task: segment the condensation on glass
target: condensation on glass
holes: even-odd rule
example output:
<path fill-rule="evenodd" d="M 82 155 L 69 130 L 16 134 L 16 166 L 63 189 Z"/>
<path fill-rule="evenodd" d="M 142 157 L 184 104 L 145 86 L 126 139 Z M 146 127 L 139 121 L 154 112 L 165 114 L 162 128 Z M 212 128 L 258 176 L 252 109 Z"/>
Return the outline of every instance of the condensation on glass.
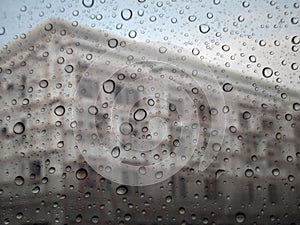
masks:
<path fill-rule="evenodd" d="M 300 218 L 299 172 L 300 140 L 299 44 L 299 2 L 253 1 L 228 2 L 224 0 L 202 1 L 133 1 L 131 5 L 121 1 L 84 0 L 71 2 L 10 3 L 1 9 L 0 40 L 2 49 L 0 55 L 0 152 L 0 224 L 40 225 L 65 224 L 292 224 L 299 224 Z"/>

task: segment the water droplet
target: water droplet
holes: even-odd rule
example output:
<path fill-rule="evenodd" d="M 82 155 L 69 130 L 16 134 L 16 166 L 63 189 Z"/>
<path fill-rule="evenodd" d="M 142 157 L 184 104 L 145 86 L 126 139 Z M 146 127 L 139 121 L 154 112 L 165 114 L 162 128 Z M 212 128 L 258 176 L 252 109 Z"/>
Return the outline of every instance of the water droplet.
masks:
<path fill-rule="evenodd" d="M 222 48 L 222 50 L 226 52 L 230 50 L 230 47 L 227 45 L 223 45 Z"/>
<path fill-rule="evenodd" d="M 299 21 L 298 17 L 292 17 L 291 19 L 291 23 L 295 25 L 296 23 L 297 25 Z"/>
<path fill-rule="evenodd" d="M 245 176 L 248 178 L 252 177 L 254 174 L 253 170 L 251 169 L 246 169 L 245 172 Z"/>
<path fill-rule="evenodd" d="M 234 126 L 230 126 L 229 129 L 231 133 L 236 133 L 237 132 L 237 128 Z"/>
<path fill-rule="evenodd" d="M 292 182 L 296 179 L 295 178 L 293 175 L 289 175 L 288 178 L 289 181 Z"/>
<path fill-rule="evenodd" d="M 34 194 L 38 194 L 40 191 L 40 187 L 39 186 L 35 186 L 32 190 L 33 195 Z"/>
<path fill-rule="evenodd" d="M 48 171 L 50 174 L 54 174 L 55 172 L 55 168 L 54 167 L 50 167 L 48 170 Z"/>
<path fill-rule="evenodd" d="M 104 82 L 103 85 L 103 89 L 105 93 L 109 94 L 113 93 L 113 92 L 115 89 L 115 82 L 112 80 L 108 80 Z"/>
<path fill-rule="evenodd" d="M 119 79 L 117 80 L 124 80 L 125 79 L 125 75 L 123 73 L 119 73 L 121 74 L 118 74 L 117 78 Z"/>
<path fill-rule="evenodd" d="M 291 40 L 293 44 L 299 44 L 300 42 L 300 37 L 298 36 L 294 36 Z"/>
<path fill-rule="evenodd" d="M 172 111 L 176 111 L 176 105 L 172 103 L 170 103 L 169 106 L 169 110 Z"/>
<path fill-rule="evenodd" d="M 197 48 L 193 48 L 192 50 L 192 54 L 196 56 L 200 54 L 200 50 Z"/>
<path fill-rule="evenodd" d="M 149 106 L 154 106 L 155 102 L 153 99 L 149 99 L 147 102 Z"/>
<path fill-rule="evenodd" d="M 63 64 L 65 60 L 63 57 L 59 57 L 57 60 L 58 65 L 59 64 Z"/>
<path fill-rule="evenodd" d="M 163 172 L 161 171 L 159 171 L 155 173 L 155 178 L 159 179 L 163 177 Z"/>
<path fill-rule="evenodd" d="M 23 218 L 23 213 L 22 212 L 18 212 L 16 215 L 16 218 L 19 220 Z"/>
<path fill-rule="evenodd" d="M 22 186 L 24 183 L 25 182 L 23 177 L 21 176 L 17 176 L 15 179 L 15 184 L 18 186 Z"/>
<path fill-rule="evenodd" d="M 46 80 L 42 80 L 39 82 L 39 86 L 42 88 L 46 88 L 48 85 L 48 81 Z"/>
<path fill-rule="evenodd" d="M 251 118 L 251 113 L 249 111 L 245 111 L 243 114 L 243 119 L 247 120 Z"/>
<path fill-rule="evenodd" d="M 192 88 L 192 93 L 194 94 L 198 94 L 199 92 L 198 88 Z"/>
<path fill-rule="evenodd" d="M 15 134 L 22 134 L 25 130 L 25 126 L 22 122 L 18 122 L 14 125 L 13 130 Z"/>
<path fill-rule="evenodd" d="M 296 111 L 299 111 L 300 109 L 300 103 L 296 102 L 298 103 L 294 103 L 293 105 L 293 109 Z"/>
<path fill-rule="evenodd" d="M 86 170 L 87 169 L 81 168 L 77 170 L 76 173 L 76 178 L 79 180 L 84 180 L 87 176 L 88 174 Z"/>
<path fill-rule="evenodd" d="M 94 0 L 82 0 L 82 2 L 83 6 L 87 8 L 91 8 L 94 4 Z"/>
<path fill-rule="evenodd" d="M 126 186 L 122 185 L 120 187 L 119 185 L 116 189 L 116 193 L 119 195 L 124 195 L 128 193 L 128 188 Z"/>
<path fill-rule="evenodd" d="M 179 147 L 180 145 L 180 141 L 177 139 L 176 138 L 173 142 L 173 146 L 175 147 Z"/>
<path fill-rule="evenodd" d="M 145 167 L 139 167 L 139 170 L 138 170 L 141 175 L 145 175 L 147 172 Z"/>
<path fill-rule="evenodd" d="M 257 62 L 256 61 L 256 57 L 254 55 L 250 55 L 249 57 L 249 61 L 253 63 Z"/>
<path fill-rule="evenodd" d="M 219 5 L 221 2 L 221 0 L 213 0 L 213 2 L 215 5 Z"/>
<path fill-rule="evenodd" d="M 144 109 L 140 108 L 141 109 L 137 109 L 134 114 L 134 119 L 137 121 L 141 121 L 145 119 L 147 115 L 147 113 Z"/>
<path fill-rule="evenodd" d="M 232 84 L 228 83 L 226 83 L 223 85 L 223 89 L 225 92 L 229 92 L 232 91 L 233 87 Z"/>
<path fill-rule="evenodd" d="M 201 24 L 200 26 L 199 24 L 199 29 L 201 33 L 205 34 L 209 32 L 210 31 L 210 27 L 206 24 Z"/>
<path fill-rule="evenodd" d="M 131 214 L 127 214 L 129 213 L 125 214 L 124 219 L 126 221 L 130 221 L 131 219 Z"/>
<path fill-rule="evenodd" d="M 56 107 L 54 111 L 54 112 L 57 116 L 61 116 L 64 115 L 65 111 L 65 110 L 64 106 L 60 105 Z"/>
<path fill-rule="evenodd" d="M 178 211 L 180 215 L 181 213 L 181 215 L 185 214 L 185 208 L 184 207 L 180 207 Z"/>
<path fill-rule="evenodd" d="M 208 19 L 212 19 L 214 15 L 213 14 L 212 12 L 208 12 L 206 15 Z"/>
<path fill-rule="evenodd" d="M 243 223 L 244 222 L 246 217 L 244 213 L 240 212 L 236 214 L 235 217 L 237 223 Z"/>
<path fill-rule="evenodd" d="M 272 174 L 275 176 L 278 176 L 280 174 L 280 170 L 277 168 L 276 168 L 272 170 Z"/>
<path fill-rule="evenodd" d="M 133 130 L 133 128 L 131 124 L 127 122 L 125 122 L 120 125 L 120 130 L 121 134 L 125 135 L 129 135 Z"/>
<path fill-rule="evenodd" d="M 263 76 L 267 78 L 270 78 L 273 74 L 273 70 L 271 68 L 267 67 L 265 67 L 262 71 Z"/>
<path fill-rule="evenodd" d="M 123 9 L 121 12 L 121 16 L 123 20 L 127 21 L 131 19 L 132 17 L 132 11 L 129 9 Z"/>
<path fill-rule="evenodd" d="M 82 215 L 80 214 L 76 216 L 75 221 L 75 222 L 80 223 L 82 220 Z"/>
<path fill-rule="evenodd" d="M 135 38 L 137 36 L 137 32 L 135 30 L 131 30 L 128 35 L 129 35 L 130 38 Z"/>
<path fill-rule="evenodd" d="M 292 71 L 293 70 L 297 70 L 298 68 L 298 67 L 297 63 L 292 63 L 291 66 Z"/>
<path fill-rule="evenodd" d="M 191 23 L 192 22 L 196 21 L 197 17 L 194 15 L 192 15 L 188 17 L 188 19 Z"/>
<path fill-rule="evenodd" d="M 243 7 L 246 8 L 250 6 L 249 2 L 245 1 L 243 1 L 242 4 Z"/>
<path fill-rule="evenodd" d="M 91 222 L 94 224 L 97 224 L 99 221 L 99 217 L 98 216 L 94 216 L 91 218 Z"/>
<path fill-rule="evenodd" d="M 118 44 L 118 40 L 116 39 L 112 39 L 108 40 L 108 46 L 111 48 L 116 48 Z"/>
<path fill-rule="evenodd" d="M 172 200 L 172 196 L 167 196 L 165 199 L 167 203 L 170 203 Z"/>
<path fill-rule="evenodd" d="M 159 52 L 162 54 L 166 53 L 167 52 L 167 48 L 162 46 L 162 47 L 159 48 Z"/>
<path fill-rule="evenodd" d="M 92 115 L 96 115 L 98 112 L 98 108 L 95 106 L 90 106 L 88 109 L 88 113 Z"/>
<path fill-rule="evenodd" d="M 120 155 L 120 148 L 117 146 L 113 148 L 111 152 L 112 157 L 114 158 L 118 158 Z"/>
<path fill-rule="evenodd" d="M 66 65 L 65 70 L 67 73 L 72 73 L 74 69 L 75 68 L 71 65 Z"/>
<path fill-rule="evenodd" d="M 93 57 L 93 55 L 91 54 L 87 54 L 86 57 L 87 60 L 91 60 Z"/>
<path fill-rule="evenodd" d="M 214 143 L 212 146 L 213 150 L 217 152 L 219 152 L 221 149 L 221 145 L 218 143 Z"/>
<path fill-rule="evenodd" d="M 45 25 L 44 29 L 47 31 L 51 31 L 53 29 L 53 25 L 50 23 L 49 23 Z"/>
<path fill-rule="evenodd" d="M 48 178 L 47 177 L 43 177 L 42 180 L 42 184 L 44 184 L 48 183 Z"/>
<path fill-rule="evenodd" d="M 6 30 L 5 31 L 5 27 L 1 27 L 0 30 L 0 35 L 4 35 Z"/>

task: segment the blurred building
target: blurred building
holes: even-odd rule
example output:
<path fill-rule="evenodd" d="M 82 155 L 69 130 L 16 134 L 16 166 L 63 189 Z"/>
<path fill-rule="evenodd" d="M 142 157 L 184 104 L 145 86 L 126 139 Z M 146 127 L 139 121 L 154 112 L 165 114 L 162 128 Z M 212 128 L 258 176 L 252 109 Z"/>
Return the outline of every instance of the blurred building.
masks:
<path fill-rule="evenodd" d="M 53 20 L 37 28 L 24 39 L 18 40 L 2 50 L 0 57 L 1 133 L 0 146 L 0 191 L 1 223 L 10 221 L 11 224 L 74 224 L 81 221 L 103 224 L 115 224 L 121 221 L 155 224 L 162 216 L 163 224 L 177 224 L 185 219 L 188 224 L 197 223 L 207 217 L 215 217 L 215 221 L 229 225 L 237 211 L 244 211 L 250 221 L 266 222 L 265 218 L 282 219 L 287 216 L 299 221 L 299 181 L 296 176 L 299 171 L 299 137 L 300 132 L 299 113 L 293 109 L 299 98 L 299 91 L 290 89 L 286 94 L 272 83 L 238 74 L 233 71 L 224 71 L 211 65 L 202 64 L 215 74 L 221 87 L 227 84 L 234 86 L 232 90 L 224 89 L 225 105 L 215 112 L 226 116 L 225 135 L 217 154 L 213 154 L 212 161 L 205 171 L 199 171 L 199 159 L 203 153 L 200 148 L 205 147 L 205 143 L 200 143 L 199 150 L 181 171 L 166 181 L 151 186 L 139 187 L 127 187 L 129 194 L 121 196 L 116 193 L 118 185 L 100 176 L 85 161 L 76 143 L 76 139 L 89 138 L 95 133 L 86 131 L 81 138 L 74 134 L 74 127 L 84 125 L 93 127 L 86 119 L 87 115 L 82 114 L 82 121 L 74 113 L 74 96 L 80 96 L 86 106 L 93 106 L 100 102 L 105 102 L 104 97 L 95 91 L 102 82 L 101 78 L 106 77 L 125 63 L 119 61 L 130 45 L 146 51 L 138 54 L 155 56 L 157 46 L 145 45 L 119 37 L 112 37 L 107 34 L 70 25 L 62 21 Z M 205 133 L 204 127 L 209 131 L 213 115 L 204 90 L 199 108 L 199 118 L 203 126 L 201 132 L 204 142 L 210 137 L 211 133 Z M 125 106 L 141 98 L 139 91 L 130 88 L 119 96 L 117 104 Z M 96 118 L 96 124 L 101 128 L 106 127 L 108 122 L 115 119 L 100 111 Z M 77 170 L 83 167 L 88 175 L 78 179 Z M 204 86 L 213 82 L 211 76 L 206 76 L 201 80 Z M 168 100 L 172 101 L 177 90 L 169 89 L 170 95 Z M 103 130 L 98 135 L 105 140 L 107 131 Z M 178 213 L 179 206 L 185 206 L 185 213 Z M 283 206 L 290 215 L 281 214 Z M 130 64 L 133 56 L 129 55 L 126 63 Z M 172 197 L 172 203 L 168 203 L 168 196 Z M 116 93 L 121 86 L 115 86 Z M 18 211 L 24 216 L 18 218 Z M 126 210 L 132 211 L 128 217 Z M 174 120 L 166 116 L 166 120 Z M 219 124 L 222 130 L 224 124 Z"/>

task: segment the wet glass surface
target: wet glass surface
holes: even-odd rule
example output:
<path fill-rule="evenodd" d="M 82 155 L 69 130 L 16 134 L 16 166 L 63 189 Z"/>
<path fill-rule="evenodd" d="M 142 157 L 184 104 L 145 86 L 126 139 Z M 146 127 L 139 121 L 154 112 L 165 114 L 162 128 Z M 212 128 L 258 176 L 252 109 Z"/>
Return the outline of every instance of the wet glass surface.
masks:
<path fill-rule="evenodd" d="M 74 224 L 284 224 L 300 224 L 299 160 L 300 108 L 299 72 L 300 22 L 299 1 L 240 1 L 232 2 L 223 0 L 203 1 L 111 1 L 99 0 L 63 1 L 43 1 L 0 2 L 0 114 L 0 224 L 27 224 L 31 225 Z"/>

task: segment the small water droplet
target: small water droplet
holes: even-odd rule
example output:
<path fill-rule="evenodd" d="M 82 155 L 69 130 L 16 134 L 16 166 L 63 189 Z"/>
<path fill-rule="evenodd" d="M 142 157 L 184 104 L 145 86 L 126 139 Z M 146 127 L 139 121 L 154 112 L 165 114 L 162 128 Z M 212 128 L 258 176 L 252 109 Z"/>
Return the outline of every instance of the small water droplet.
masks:
<path fill-rule="evenodd" d="M 232 91 L 233 87 L 232 84 L 228 83 L 226 83 L 223 85 L 223 89 L 225 92 L 229 92 Z"/>
<path fill-rule="evenodd" d="M 120 155 L 120 148 L 117 146 L 113 148 L 111 152 L 112 157 L 114 158 L 118 158 Z"/>
<path fill-rule="evenodd" d="M 240 212 L 236 214 L 235 217 L 237 223 L 243 223 L 244 222 L 246 217 L 244 213 Z"/>
<path fill-rule="evenodd" d="M 42 88 L 46 88 L 48 85 L 48 81 L 46 80 L 42 80 L 39 82 L 39 86 Z"/>
<path fill-rule="evenodd" d="M 299 111 L 300 109 L 300 103 L 296 102 L 298 103 L 294 103 L 293 105 L 293 109 L 296 111 Z"/>
<path fill-rule="evenodd" d="M 253 63 L 257 62 L 256 61 L 256 56 L 252 55 L 249 56 L 249 61 Z"/>
<path fill-rule="evenodd" d="M 291 40 L 293 44 L 299 44 L 300 42 L 300 37 L 298 36 L 294 36 Z"/>
<path fill-rule="evenodd" d="M 145 111 L 143 108 L 140 108 L 136 110 L 134 114 L 134 119 L 137 121 L 141 121 L 145 119 L 147 115 L 146 109 Z"/>
<path fill-rule="evenodd" d="M 169 106 L 169 110 L 173 112 L 174 111 L 176 111 L 176 105 L 172 103 L 170 103 Z"/>
<path fill-rule="evenodd" d="M 25 126 L 22 122 L 18 122 L 14 125 L 13 130 L 15 134 L 22 134 L 25 130 Z"/>
<path fill-rule="evenodd" d="M 135 38 L 137 36 L 137 32 L 135 30 L 131 30 L 128 35 L 129 35 L 130 38 Z"/>
<path fill-rule="evenodd" d="M 112 39 L 108 40 L 108 46 L 111 48 L 116 48 L 118 45 L 118 40 L 116 39 Z"/>
<path fill-rule="evenodd" d="M 199 31 L 204 34 L 208 33 L 210 31 L 210 27 L 206 24 L 203 24 L 199 25 Z"/>
<path fill-rule="evenodd" d="M 5 27 L 0 27 L 0 35 L 4 35 L 6 30 L 5 31 Z"/>
<path fill-rule="evenodd" d="M 128 193 L 128 188 L 126 186 L 122 185 L 120 187 L 119 185 L 116 189 L 116 193 L 119 195 L 124 195 Z"/>
<path fill-rule="evenodd" d="M 88 174 L 86 170 L 87 169 L 81 168 L 77 170 L 76 173 L 76 177 L 78 180 L 82 180 L 86 178 Z"/>
<path fill-rule="evenodd" d="M 272 170 L 272 174 L 275 176 L 278 176 L 280 174 L 280 170 L 277 168 L 276 168 Z"/>
<path fill-rule="evenodd" d="M 165 199 L 167 203 L 170 203 L 172 200 L 172 196 L 167 196 Z"/>
<path fill-rule="evenodd" d="M 18 186 L 22 186 L 24 183 L 25 182 L 23 177 L 21 176 L 17 176 L 15 179 L 15 184 Z"/>
<path fill-rule="evenodd" d="M 60 105 L 56 107 L 54 111 L 54 112 L 57 116 L 61 116 L 64 115 L 65 111 L 65 110 L 64 106 Z"/>
<path fill-rule="evenodd" d="M 139 170 L 138 170 L 141 175 L 145 175 L 147 172 L 145 167 L 139 167 Z"/>
<path fill-rule="evenodd" d="M 212 147 L 215 152 L 219 152 L 221 149 L 221 145 L 218 143 L 214 143 L 212 146 Z"/>
<path fill-rule="evenodd" d="M 245 172 L 245 176 L 248 178 L 252 177 L 254 174 L 253 170 L 251 169 L 246 169 Z"/>
<path fill-rule="evenodd" d="M 39 186 L 35 186 L 32 190 L 33 195 L 34 194 L 38 194 L 40 191 L 40 187 Z"/>
<path fill-rule="evenodd" d="M 91 218 L 91 222 L 94 224 L 97 224 L 99 221 L 99 217 L 98 216 L 94 216 Z"/>
<path fill-rule="evenodd" d="M 112 80 L 108 80 L 104 82 L 103 85 L 103 89 L 105 93 L 109 94 L 113 93 L 113 92 L 115 89 L 115 82 Z"/>
<path fill-rule="evenodd" d="M 267 78 L 270 78 L 273 74 L 273 70 L 271 68 L 267 67 L 265 67 L 262 71 L 263 76 Z"/>
<path fill-rule="evenodd" d="M 133 130 L 133 126 L 130 124 L 132 123 L 124 122 L 120 125 L 119 131 L 120 129 L 121 134 L 125 135 L 129 135 Z"/>
<path fill-rule="evenodd" d="M 65 70 L 67 73 L 72 73 L 74 69 L 75 68 L 71 65 L 66 65 Z"/>
<path fill-rule="evenodd" d="M 131 19 L 132 17 L 132 11 L 129 9 L 123 9 L 121 12 L 121 16 L 123 20 L 127 21 Z"/>
<path fill-rule="evenodd" d="M 88 109 L 88 113 L 92 115 L 96 115 L 98 112 L 98 108 L 95 106 L 90 106 Z"/>
<path fill-rule="evenodd" d="M 185 214 L 185 208 L 184 207 L 180 207 L 178 211 L 180 215 L 181 213 L 181 215 Z"/>
<path fill-rule="evenodd" d="M 94 4 L 94 0 L 82 0 L 82 2 L 83 6 L 87 8 L 91 8 Z"/>
<path fill-rule="evenodd" d="M 163 177 L 163 172 L 161 171 L 159 171 L 155 173 L 155 178 L 159 179 Z"/>
<path fill-rule="evenodd" d="M 293 175 L 289 175 L 288 178 L 289 181 L 292 182 L 296 179 L 295 178 Z"/>
<path fill-rule="evenodd" d="M 222 50 L 226 52 L 230 50 L 230 46 L 226 45 L 223 45 L 222 48 Z"/>
<path fill-rule="evenodd" d="M 75 220 L 78 224 L 79 223 L 82 221 L 82 215 L 80 214 L 76 216 Z"/>
<path fill-rule="evenodd" d="M 249 111 L 245 111 L 243 114 L 243 119 L 247 120 L 251 118 L 251 113 Z"/>

